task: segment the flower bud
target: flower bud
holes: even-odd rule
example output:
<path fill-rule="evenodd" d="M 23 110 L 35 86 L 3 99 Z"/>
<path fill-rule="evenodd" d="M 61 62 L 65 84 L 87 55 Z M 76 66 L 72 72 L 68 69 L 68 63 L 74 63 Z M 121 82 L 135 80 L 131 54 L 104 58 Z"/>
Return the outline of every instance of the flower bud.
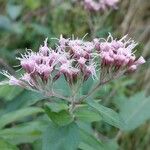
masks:
<path fill-rule="evenodd" d="M 96 37 L 93 41 L 95 46 L 95 48 L 99 53 L 100 49 L 100 43 L 98 39 Z"/>
<path fill-rule="evenodd" d="M 46 40 L 44 42 L 44 46 L 42 46 L 40 47 L 39 52 L 43 54 L 44 56 L 48 56 L 49 52 L 49 47 L 48 49 L 47 42 L 48 38 L 46 38 Z"/>
<path fill-rule="evenodd" d="M 80 57 L 80 59 L 78 59 L 78 63 L 82 66 L 84 65 L 87 60 L 83 57 Z"/>
<path fill-rule="evenodd" d="M 144 58 L 143 58 L 141 55 L 137 61 L 135 61 L 136 66 L 137 65 L 138 66 L 144 64 L 146 62 Z"/>
<path fill-rule="evenodd" d="M 135 65 L 133 65 L 129 67 L 127 71 L 128 72 L 134 72 L 137 68 L 137 66 Z"/>
<path fill-rule="evenodd" d="M 10 76 L 9 79 L 9 85 L 20 86 L 25 87 L 25 84 L 20 80 L 19 80 L 12 76 Z"/>
<path fill-rule="evenodd" d="M 33 72 L 35 68 L 35 61 L 33 60 L 28 59 L 30 60 L 27 59 L 24 59 L 21 61 L 21 65 L 24 70 L 28 73 L 33 73 Z"/>

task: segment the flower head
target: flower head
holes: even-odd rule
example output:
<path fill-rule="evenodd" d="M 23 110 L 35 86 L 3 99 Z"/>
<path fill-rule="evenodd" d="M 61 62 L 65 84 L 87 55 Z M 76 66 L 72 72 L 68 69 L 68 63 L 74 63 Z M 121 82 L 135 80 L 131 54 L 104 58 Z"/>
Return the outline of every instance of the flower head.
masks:
<path fill-rule="evenodd" d="M 54 82 L 60 78 L 60 76 L 64 76 L 66 81 L 71 86 L 69 87 L 74 87 L 76 83 L 81 82 L 80 85 L 91 77 L 96 80 L 103 81 L 107 78 L 111 79 L 113 77 L 122 75 L 127 72 L 132 72 L 136 70 L 140 64 L 146 63 L 143 57 L 136 58 L 134 49 L 137 44 L 133 40 L 129 39 L 125 36 L 119 40 L 113 38 L 110 34 L 106 40 L 99 39 L 95 39 L 92 41 L 86 41 L 79 39 L 66 39 L 61 35 L 57 45 L 55 48 L 49 48 L 47 42 L 47 38 L 44 42 L 44 45 L 40 47 L 38 52 L 34 52 L 30 50 L 27 50 L 26 53 L 19 58 L 17 58 L 20 62 L 20 66 L 24 69 L 24 73 L 19 79 L 13 76 L 6 72 L 1 73 L 9 79 L 9 84 L 40 91 L 44 91 L 50 88 L 49 90 L 52 90 Z"/>
<path fill-rule="evenodd" d="M 145 62 L 144 58 L 142 56 L 138 59 L 136 58 L 134 48 L 138 45 L 132 40 L 127 38 L 127 35 L 122 38 L 119 40 L 113 38 L 111 34 L 110 34 L 107 39 L 108 40 L 103 41 L 102 42 L 100 38 L 99 40 L 97 39 L 93 41 L 97 44 L 95 44 L 95 49 L 97 49 L 102 60 L 101 63 L 101 69 L 106 68 L 109 70 L 103 69 L 107 72 L 111 72 L 111 74 L 117 74 L 118 72 L 122 72 L 122 73 L 134 71 L 138 68 L 137 67 Z"/>
<path fill-rule="evenodd" d="M 98 1 L 94 0 L 84 0 L 84 5 L 85 9 L 86 9 L 90 11 L 98 12 L 99 11 L 104 11 L 108 9 L 106 8 L 110 8 L 115 9 L 117 8 L 117 2 L 118 4 L 119 0 L 96 0 Z"/>

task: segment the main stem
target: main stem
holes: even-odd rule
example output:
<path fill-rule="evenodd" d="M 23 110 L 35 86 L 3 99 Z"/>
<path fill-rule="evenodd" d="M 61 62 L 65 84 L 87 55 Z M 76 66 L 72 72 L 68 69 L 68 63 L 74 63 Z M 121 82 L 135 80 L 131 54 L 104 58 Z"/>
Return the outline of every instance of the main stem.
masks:
<path fill-rule="evenodd" d="M 88 94 L 82 97 L 78 100 L 79 103 L 86 99 L 86 98 L 90 96 L 99 89 L 100 86 L 105 84 L 111 80 L 111 79 L 108 80 L 103 82 L 99 82 Z"/>

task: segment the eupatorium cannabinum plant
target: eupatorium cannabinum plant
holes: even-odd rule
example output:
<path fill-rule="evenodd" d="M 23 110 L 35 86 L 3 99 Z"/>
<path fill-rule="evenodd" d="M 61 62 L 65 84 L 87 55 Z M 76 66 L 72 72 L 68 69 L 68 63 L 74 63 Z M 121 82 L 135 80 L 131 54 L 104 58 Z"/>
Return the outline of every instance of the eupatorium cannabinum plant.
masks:
<path fill-rule="evenodd" d="M 144 58 L 141 56 L 137 58 L 135 54 L 135 48 L 138 44 L 133 41 L 134 40 L 128 39 L 127 35 L 119 39 L 114 39 L 110 33 L 107 39 L 99 38 L 101 39 L 96 38 L 91 41 L 86 41 L 83 39 L 65 38 L 61 35 L 57 41 L 54 47 L 49 47 L 47 43 L 48 39 L 44 40 L 44 45 L 41 45 L 38 52 L 34 52 L 31 50 L 27 50 L 26 53 L 17 58 L 20 62 L 20 66 L 25 72 L 19 77 L 14 76 L 5 71 L 1 72 L 9 79 L 8 83 L 13 86 L 19 86 L 23 88 L 39 92 L 43 94 L 50 102 L 45 104 L 45 111 L 46 113 L 54 124 L 57 124 L 57 126 L 51 126 L 45 133 L 44 139 L 44 143 L 49 139 L 49 133 L 51 129 L 57 132 L 62 132 L 68 134 L 72 137 L 74 134 L 78 134 L 78 128 L 76 122 L 80 128 L 80 123 L 85 121 L 88 122 L 98 121 L 102 119 L 109 124 L 121 129 L 121 122 L 120 118 L 115 111 L 112 110 L 99 104 L 97 101 L 95 103 L 92 97 L 93 93 L 97 91 L 99 87 L 109 82 L 126 74 L 136 71 L 139 66 L 145 62 Z M 79 146 L 79 139 L 82 138 L 85 143 L 85 132 L 81 132 L 81 138 L 75 136 L 73 140 L 77 141 L 71 149 L 77 149 L 78 145 L 81 149 L 86 145 L 82 145 L 83 143 Z M 69 90 L 67 89 L 60 89 L 66 92 L 65 93 L 61 92 L 55 86 L 58 81 L 64 79 L 59 86 L 65 82 L 68 86 Z M 86 84 L 89 80 L 93 80 L 95 84 L 88 84 L 89 88 L 86 92 L 82 92 L 85 82 Z M 63 144 L 66 150 L 70 150 L 67 144 Z M 47 145 L 43 144 L 43 149 L 46 150 L 48 149 Z M 58 144 L 56 149 L 61 149 L 62 144 Z M 55 96 L 55 99 L 51 98 Z M 51 142 L 52 140 L 47 142 Z"/>

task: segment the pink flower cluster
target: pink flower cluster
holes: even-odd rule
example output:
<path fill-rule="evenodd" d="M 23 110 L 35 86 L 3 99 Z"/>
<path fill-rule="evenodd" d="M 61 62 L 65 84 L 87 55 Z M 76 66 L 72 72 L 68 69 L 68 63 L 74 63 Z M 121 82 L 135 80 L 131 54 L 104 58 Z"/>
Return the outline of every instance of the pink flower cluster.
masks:
<path fill-rule="evenodd" d="M 107 66 L 107 70 L 111 71 L 111 73 L 115 73 L 119 71 L 122 71 L 123 73 L 128 72 L 132 72 L 136 70 L 138 66 L 144 63 L 145 63 L 145 59 L 142 56 L 137 59 L 134 53 L 136 51 L 133 51 L 134 49 L 137 45 L 133 40 L 129 39 L 127 39 L 127 35 L 122 38 L 119 40 L 113 39 L 113 38 L 110 33 L 107 39 L 108 40 L 102 39 L 94 39 L 95 47 L 98 52 L 99 52 L 101 59 L 101 68 L 106 68 Z M 101 41 L 102 40 L 104 41 Z"/>
<path fill-rule="evenodd" d="M 79 79 L 82 83 L 86 80 L 91 76 L 94 80 L 95 79 L 101 80 L 101 77 L 98 77 L 99 69 L 102 75 L 104 72 L 109 75 L 114 73 L 116 74 L 123 70 L 123 73 L 135 71 L 139 65 L 145 63 L 144 57 L 136 58 L 133 50 L 137 44 L 130 39 L 128 41 L 126 36 L 125 36 L 119 40 L 114 39 L 110 34 L 107 39 L 108 40 L 102 39 L 95 39 L 91 42 L 78 39 L 65 39 L 61 35 L 57 45 L 54 49 L 48 47 L 47 42 L 47 38 L 44 42 L 44 45 L 40 47 L 38 52 L 34 52 L 29 49 L 21 58 L 17 58 L 20 62 L 21 67 L 24 69 L 25 73 L 18 79 L 11 75 L 6 72 L 2 73 L 9 78 L 9 84 L 14 85 L 21 86 L 27 88 L 39 90 L 44 90 L 48 85 L 52 86 L 55 81 L 61 76 L 64 76 L 67 82 L 71 85 L 75 84 Z"/>
<path fill-rule="evenodd" d="M 39 48 L 39 52 L 34 52 L 30 50 L 26 50 L 28 51 L 20 58 L 19 58 L 21 67 L 25 70 L 25 74 L 19 79 L 15 78 L 7 73 L 8 72 L 2 73 L 10 79 L 9 83 L 12 85 L 18 85 L 23 86 L 28 88 L 29 87 L 33 89 L 44 89 L 44 85 L 46 88 L 46 85 L 50 83 L 51 84 L 57 80 L 60 76 L 64 75 L 64 76 L 66 80 L 70 84 L 74 84 L 74 82 L 76 82 L 78 78 L 83 78 L 83 81 L 87 80 L 91 75 L 94 79 L 95 78 L 97 77 L 96 72 L 96 66 L 94 62 L 94 47 L 95 47 L 93 42 L 85 42 L 82 40 L 77 39 L 73 40 L 69 39 L 66 39 L 61 36 L 59 40 L 59 43 L 55 49 L 49 48 L 47 44 L 47 39 L 45 40 L 44 45 Z"/>
<path fill-rule="evenodd" d="M 95 12 L 99 11 L 103 11 L 107 9 L 107 8 L 111 8 L 116 9 L 117 7 L 117 2 L 118 4 L 119 0 L 96 0 L 98 1 L 94 0 L 84 0 L 84 5 L 87 10 L 92 11 L 97 11 Z"/>

